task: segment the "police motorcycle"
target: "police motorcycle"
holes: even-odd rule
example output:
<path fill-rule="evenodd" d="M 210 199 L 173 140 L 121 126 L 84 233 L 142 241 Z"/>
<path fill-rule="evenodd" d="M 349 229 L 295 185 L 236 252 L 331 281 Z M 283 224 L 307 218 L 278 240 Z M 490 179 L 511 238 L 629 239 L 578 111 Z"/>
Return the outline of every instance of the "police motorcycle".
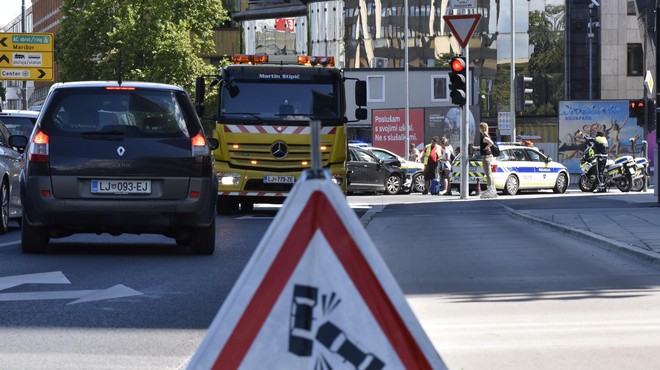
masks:
<path fill-rule="evenodd" d="M 645 150 L 647 143 L 645 140 L 642 140 L 642 148 L 640 151 L 640 156 L 636 156 L 636 138 L 630 138 L 632 152 L 632 156 L 624 156 L 632 160 L 635 164 L 635 173 L 633 176 L 633 180 L 632 191 L 638 192 L 644 190 L 647 184 L 649 161 L 643 154 Z"/>
<path fill-rule="evenodd" d="M 615 186 L 622 192 L 629 192 L 633 186 L 633 177 L 637 171 L 635 161 L 631 158 L 619 157 L 614 160 L 608 158 L 605 168 L 604 181 L 607 188 Z M 580 161 L 580 166 L 582 173 L 578 182 L 580 190 L 584 192 L 593 192 L 596 188 L 598 184 L 597 171 L 597 158 L 592 143 L 587 140 L 587 146 Z M 578 131 L 586 140 L 593 139 L 588 135 Z"/>

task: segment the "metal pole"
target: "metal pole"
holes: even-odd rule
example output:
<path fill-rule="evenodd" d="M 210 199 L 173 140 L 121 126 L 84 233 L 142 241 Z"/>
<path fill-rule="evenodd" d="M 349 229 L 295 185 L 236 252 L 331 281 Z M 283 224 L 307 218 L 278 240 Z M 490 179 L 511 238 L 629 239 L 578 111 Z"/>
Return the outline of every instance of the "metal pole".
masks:
<path fill-rule="evenodd" d="M 22 34 L 26 32 L 26 9 L 25 0 L 22 0 L 21 30 Z M 22 109 L 27 109 L 27 83 L 24 79 L 22 82 L 22 102 L 21 100 Z"/>
<path fill-rule="evenodd" d="M 410 126 L 409 117 L 409 45 L 408 22 L 409 15 L 408 0 L 405 0 L 404 3 L 405 10 L 404 11 L 404 32 L 405 44 L 404 59 L 405 81 L 405 95 L 406 99 L 405 106 L 405 120 L 404 118 L 405 125 L 404 158 L 409 159 L 409 146 L 410 142 L 409 133 L 409 124 Z M 424 144 L 426 141 L 424 138 Z"/>
<path fill-rule="evenodd" d="M 318 120 L 310 121 L 311 135 L 311 145 L 310 150 L 312 162 L 311 170 L 309 170 L 307 178 L 324 178 L 323 172 L 320 149 L 320 130 L 321 122 Z"/>
<path fill-rule="evenodd" d="M 466 101 L 461 113 L 462 119 L 461 126 L 461 138 L 460 142 L 461 148 L 461 174 L 468 174 L 468 159 L 469 161 L 468 150 L 469 140 L 470 114 L 469 110 L 472 92 L 471 87 L 471 75 L 469 67 L 470 63 L 469 54 L 469 42 L 464 49 L 465 58 L 466 78 Z M 468 199 L 469 195 L 469 183 L 468 185 L 469 176 L 461 176 L 460 191 L 460 195 L 461 199 Z"/>
<path fill-rule="evenodd" d="M 510 9 L 511 21 L 511 62 L 510 85 L 510 101 L 511 123 L 511 141 L 516 141 L 516 122 L 515 99 L 515 13 L 514 0 L 511 0 L 510 3 L 511 11 Z"/>
<path fill-rule="evenodd" d="M 589 52 L 589 65 L 588 72 L 589 70 L 588 81 L 589 81 L 588 96 L 589 100 L 593 100 L 593 82 L 592 84 L 593 76 L 593 66 L 592 68 L 593 60 L 593 37 L 592 26 L 593 20 L 592 13 L 594 4 L 592 3 L 588 5 L 589 7 L 589 12 L 588 33 L 587 37 Z"/>

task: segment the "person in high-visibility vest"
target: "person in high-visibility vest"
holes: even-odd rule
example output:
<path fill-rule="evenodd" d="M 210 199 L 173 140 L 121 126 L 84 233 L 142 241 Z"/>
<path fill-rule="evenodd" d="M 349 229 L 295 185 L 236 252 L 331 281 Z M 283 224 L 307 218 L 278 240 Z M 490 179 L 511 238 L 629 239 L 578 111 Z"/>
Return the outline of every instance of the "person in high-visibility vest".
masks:
<path fill-rule="evenodd" d="M 433 136 L 430 144 L 426 145 L 422 154 L 423 161 L 424 165 L 424 171 L 425 189 L 421 194 L 428 194 L 429 189 L 431 184 L 431 180 L 435 179 L 437 174 L 437 170 L 438 164 L 442 154 L 442 149 L 439 143 L 439 136 Z"/>
<path fill-rule="evenodd" d="M 606 191 L 605 179 L 604 175 L 608 157 L 609 149 L 608 141 L 603 131 L 598 131 L 595 138 L 587 138 L 587 141 L 593 142 L 594 156 L 596 157 L 597 165 L 597 175 L 598 185 L 594 192 L 600 193 Z"/>

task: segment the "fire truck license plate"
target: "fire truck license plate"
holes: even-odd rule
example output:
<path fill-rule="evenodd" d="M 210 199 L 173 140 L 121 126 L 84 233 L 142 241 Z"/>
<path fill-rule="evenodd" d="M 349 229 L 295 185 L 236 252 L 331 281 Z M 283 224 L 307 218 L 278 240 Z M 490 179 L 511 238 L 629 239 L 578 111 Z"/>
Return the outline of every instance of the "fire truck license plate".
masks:
<path fill-rule="evenodd" d="M 286 184 L 291 184 L 295 182 L 295 177 L 293 176 L 264 176 L 264 183 Z"/>

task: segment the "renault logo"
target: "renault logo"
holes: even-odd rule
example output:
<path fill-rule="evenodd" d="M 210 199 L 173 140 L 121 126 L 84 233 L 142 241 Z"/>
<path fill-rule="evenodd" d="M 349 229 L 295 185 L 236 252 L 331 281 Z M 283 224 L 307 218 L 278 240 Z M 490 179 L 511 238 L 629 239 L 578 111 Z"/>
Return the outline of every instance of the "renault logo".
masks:
<path fill-rule="evenodd" d="M 275 142 L 271 147 L 271 154 L 276 158 L 281 159 L 285 157 L 288 153 L 288 148 L 285 142 Z"/>
<path fill-rule="evenodd" d="M 117 152 L 119 156 L 123 156 L 125 152 L 125 151 L 124 147 L 120 146 L 117 148 Z"/>

